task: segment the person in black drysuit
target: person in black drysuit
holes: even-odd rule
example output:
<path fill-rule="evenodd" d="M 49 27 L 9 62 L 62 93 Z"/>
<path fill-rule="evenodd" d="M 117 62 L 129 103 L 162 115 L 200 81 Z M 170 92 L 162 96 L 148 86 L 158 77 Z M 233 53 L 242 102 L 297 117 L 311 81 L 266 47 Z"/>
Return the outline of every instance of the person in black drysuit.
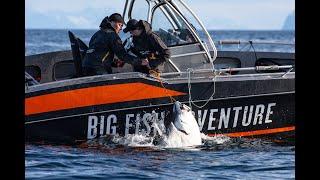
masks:
<path fill-rule="evenodd" d="M 171 53 L 166 44 L 162 40 L 156 33 L 152 31 L 151 25 L 147 22 L 143 20 L 138 21 L 134 19 L 132 19 L 127 22 L 127 27 L 122 31 L 125 33 L 129 32 L 132 36 L 132 41 L 133 47 L 130 48 L 131 52 L 140 58 L 144 59 L 141 64 L 137 64 L 133 67 L 135 71 L 141 72 L 149 74 L 151 69 L 158 72 L 162 72 L 164 67 L 164 62 L 168 61 Z"/>
<path fill-rule="evenodd" d="M 118 34 L 122 28 L 124 21 L 121 15 L 117 13 L 113 13 L 109 18 L 108 16 L 103 19 L 100 25 L 100 30 L 95 33 L 91 38 L 89 43 L 89 47 L 87 51 L 82 64 L 83 68 L 83 76 L 89 76 L 93 75 L 102 74 L 105 72 L 112 73 L 112 67 L 121 67 L 124 63 L 128 63 L 134 66 L 142 65 L 142 60 L 138 58 L 127 53 Z M 120 60 L 114 62 L 114 55 L 116 55 Z"/>

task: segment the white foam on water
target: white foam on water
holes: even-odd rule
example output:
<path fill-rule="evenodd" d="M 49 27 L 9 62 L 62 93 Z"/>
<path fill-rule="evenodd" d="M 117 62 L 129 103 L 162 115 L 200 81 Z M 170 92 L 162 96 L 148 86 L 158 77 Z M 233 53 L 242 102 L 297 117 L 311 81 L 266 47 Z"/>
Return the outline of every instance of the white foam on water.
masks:
<path fill-rule="evenodd" d="M 216 144 L 223 144 L 230 141 L 231 139 L 230 137 L 223 135 L 218 135 L 211 137 L 213 136 L 208 136 L 202 133 L 201 132 L 201 137 L 203 141 L 210 141 Z"/>
<path fill-rule="evenodd" d="M 114 143 L 127 146 L 136 147 L 149 147 L 154 146 L 153 143 L 153 137 L 147 136 L 141 134 L 135 135 L 137 134 L 130 134 L 128 135 L 123 137 L 119 136 L 114 136 L 111 141 Z"/>
<path fill-rule="evenodd" d="M 189 144 L 188 139 L 181 138 L 184 134 L 178 131 L 174 131 L 174 135 L 169 136 L 164 133 L 160 136 L 160 135 L 155 136 L 151 136 L 143 134 L 131 134 L 124 136 L 118 136 L 118 135 L 101 138 L 97 141 L 90 142 L 90 144 L 94 144 L 99 143 L 97 144 L 103 145 L 107 147 L 111 145 L 121 145 L 129 147 L 148 147 L 158 149 L 172 149 L 181 150 L 196 151 L 201 150 L 201 148 L 205 146 L 206 148 L 210 147 L 220 146 L 218 145 L 228 144 L 232 139 L 227 136 L 219 135 L 212 137 L 206 135 L 202 133 L 201 134 L 202 143 L 199 145 L 195 145 L 189 146 L 185 144 Z"/>

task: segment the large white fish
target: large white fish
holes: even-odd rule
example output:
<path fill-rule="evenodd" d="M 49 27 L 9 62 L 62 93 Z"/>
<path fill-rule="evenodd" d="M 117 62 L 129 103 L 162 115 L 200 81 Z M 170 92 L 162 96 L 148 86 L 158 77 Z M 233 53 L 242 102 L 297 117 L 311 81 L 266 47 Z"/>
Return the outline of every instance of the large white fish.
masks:
<path fill-rule="evenodd" d="M 166 148 L 167 147 L 174 147 L 172 148 L 181 147 L 185 147 L 201 145 L 202 143 L 200 131 L 199 127 L 195 118 L 193 114 L 192 113 L 191 108 L 177 101 L 176 101 L 173 108 L 173 112 L 174 118 L 173 122 L 171 122 L 169 127 L 168 129 L 168 133 L 166 138 L 164 138 Z"/>

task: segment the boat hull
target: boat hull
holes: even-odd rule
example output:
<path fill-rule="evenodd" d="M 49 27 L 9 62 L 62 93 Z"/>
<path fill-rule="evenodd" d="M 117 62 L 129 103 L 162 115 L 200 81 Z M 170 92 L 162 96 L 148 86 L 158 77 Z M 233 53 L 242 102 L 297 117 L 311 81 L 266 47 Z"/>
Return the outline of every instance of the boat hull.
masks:
<path fill-rule="evenodd" d="M 161 121 L 166 125 L 172 121 L 172 113 L 173 101 L 176 100 L 189 105 L 189 92 L 188 83 L 177 80 L 161 84 L 156 79 L 140 78 L 127 79 L 90 81 L 86 83 L 66 82 L 54 87 L 42 87 L 32 90 L 26 94 L 26 117 L 25 128 L 27 141 L 53 141 L 63 143 L 79 142 L 108 135 L 117 135 L 124 136 L 130 134 L 138 134 L 153 135 L 157 130 L 153 128 L 153 123 Z M 191 92 L 193 102 L 191 106 L 202 133 L 211 136 L 222 134 L 232 137 L 255 137 L 290 138 L 294 137 L 295 127 L 295 103 L 294 78 L 286 78 L 262 80 L 258 78 L 252 78 L 246 79 L 218 80 L 214 83 L 211 81 L 193 80 Z M 201 106 L 206 103 L 205 107 L 197 108 Z"/>

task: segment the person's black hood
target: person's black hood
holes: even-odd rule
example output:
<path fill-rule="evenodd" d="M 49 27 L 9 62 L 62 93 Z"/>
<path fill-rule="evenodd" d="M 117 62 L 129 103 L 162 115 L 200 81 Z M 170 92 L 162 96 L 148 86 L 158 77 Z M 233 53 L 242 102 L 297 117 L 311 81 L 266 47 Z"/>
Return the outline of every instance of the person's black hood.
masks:
<path fill-rule="evenodd" d="M 102 21 L 99 26 L 101 29 L 110 29 L 110 28 L 114 30 L 114 29 L 111 25 L 111 23 L 108 16 L 106 17 L 102 20 Z"/>
<path fill-rule="evenodd" d="M 151 34 L 152 32 L 152 28 L 150 24 L 146 21 L 142 20 L 141 20 L 138 22 L 140 27 L 144 30 L 147 35 Z"/>

